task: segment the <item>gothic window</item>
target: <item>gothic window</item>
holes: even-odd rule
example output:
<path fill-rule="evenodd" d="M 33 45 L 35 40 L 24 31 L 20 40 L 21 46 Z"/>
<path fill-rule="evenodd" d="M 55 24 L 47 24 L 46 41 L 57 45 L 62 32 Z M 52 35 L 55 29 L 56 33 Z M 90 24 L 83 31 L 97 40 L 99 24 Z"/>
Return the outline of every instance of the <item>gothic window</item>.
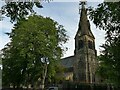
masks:
<path fill-rule="evenodd" d="M 84 44 L 82 40 L 79 40 L 78 45 L 78 49 L 79 49 L 83 48 Z"/>
<path fill-rule="evenodd" d="M 92 41 L 88 41 L 88 47 L 91 49 L 93 49 L 93 46 Z"/>

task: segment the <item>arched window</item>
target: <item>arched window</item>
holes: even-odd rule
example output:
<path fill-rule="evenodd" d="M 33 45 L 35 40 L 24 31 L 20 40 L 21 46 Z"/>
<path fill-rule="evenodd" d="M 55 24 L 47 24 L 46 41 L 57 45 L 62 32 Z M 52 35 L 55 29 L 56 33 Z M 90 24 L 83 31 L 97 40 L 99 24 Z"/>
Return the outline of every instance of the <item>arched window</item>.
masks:
<path fill-rule="evenodd" d="M 78 45 L 78 49 L 80 49 L 84 47 L 84 44 L 82 40 L 79 40 Z"/>
<path fill-rule="evenodd" d="M 88 48 L 93 49 L 93 45 L 92 41 L 88 41 Z"/>

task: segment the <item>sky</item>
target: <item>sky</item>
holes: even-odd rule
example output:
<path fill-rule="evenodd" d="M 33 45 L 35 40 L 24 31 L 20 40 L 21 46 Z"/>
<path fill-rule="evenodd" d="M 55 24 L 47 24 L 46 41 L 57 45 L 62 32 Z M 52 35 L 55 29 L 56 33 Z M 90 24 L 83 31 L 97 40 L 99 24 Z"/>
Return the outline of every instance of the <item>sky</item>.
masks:
<path fill-rule="evenodd" d="M 69 40 L 64 46 L 68 48 L 68 49 L 65 53 L 64 51 L 64 56 L 62 57 L 67 57 L 73 55 L 74 55 L 74 51 L 75 47 L 74 38 L 76 33 L 78 29 L 78 25 L 80 17 L 79 10 L 79 0 L 64 0 L 64 2 L 61 1 L 63 0 L 58 0 L 48 3 L 44 2 L 42 3 L 43 7 L 42 9 L 41 9 L 34 7 L 34 9 L 37 13 L 39 15 L 46 16 L 44 17 L 49 17 L 56 21 L 61 25 L 63 25 L 66 30 L 69 37 L 70 37 Z M 2 21 L 0 21 L 0 51 L 3 48 L 6 43 L 10 42 L 10 40 L 8 36 L 3 33 L 7 32 L 11 32 L 11 30 L 13 26 L 10 22 L 9 18 L 4 18 L 4 20 Z M 105 38 L 105 32 L 103 30 L 99 30 L 92 22 L 91 20 L 90 22 L 91 26 L 91 30 L 93 33 L 95 37 L 95 43 L 98 55 L 99 55 L 100 48 L 100 44 L 101 46 L 105 41 L 104 36 Z M 99 2 L 95 2 L 95 0 L 92 0 L 92 2 L 89 0 L 87 0 L 91 2 L 87 2 L 86 8 L 87 7 L 92 6 L 94 7 L 98 7 L 96 6 L 101 2 L 103 1 L 101 0 Z M 2 3 L 0 3 L 0 6 L 2 6 Z"/>

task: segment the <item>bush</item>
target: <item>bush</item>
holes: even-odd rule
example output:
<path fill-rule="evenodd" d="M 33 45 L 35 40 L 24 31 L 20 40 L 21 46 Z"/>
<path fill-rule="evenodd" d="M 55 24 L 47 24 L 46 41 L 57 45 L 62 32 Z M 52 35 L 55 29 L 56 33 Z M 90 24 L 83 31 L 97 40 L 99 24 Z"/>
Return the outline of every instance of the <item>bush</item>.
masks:
<path fill-rule="evenodd" d="M 108 86 L 109 85 L 103 84 L 88 84 L 82 83 L 68 82 L 69 81 L 63 83 L 63 90 L 115 90 L 120 90 L 120 87 L 115 87 L 114 85 L 114 89 L 110 86 L 109 87 L 111 89 L 108 89 Z"/>

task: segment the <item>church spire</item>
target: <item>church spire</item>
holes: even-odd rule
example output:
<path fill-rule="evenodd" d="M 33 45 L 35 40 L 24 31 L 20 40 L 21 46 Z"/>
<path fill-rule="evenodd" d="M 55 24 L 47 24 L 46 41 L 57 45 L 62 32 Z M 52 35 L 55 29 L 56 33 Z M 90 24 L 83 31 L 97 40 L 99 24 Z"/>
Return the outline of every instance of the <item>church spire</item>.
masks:
<path fill-rule="evenodd" d="M 85 7 L 86 1 L 81 1 L 79 5 L 81 6 L 81 9 L 79 9 L 80 17 L 79 25 L 78 29 L 78 33 L 82 35 L 80 36 L 87 35 L 91 37 L 94 38 L 94 36 L 91 31 L 90 29 L 90 25 L 89 21 L 87 17 L 87 11 Z M 81 12 L 80 13 L 80 11 L 81 11 Z"/>
<path fill-rule="evenodd" d="M 95 40 L 94 36 L 91 31 L 90 26 L 89 19 L 88 21 L 87 15 L 87 11 L 85 7 L 86 2 L 82 0 L 83 1 L 79 4 L 81 8 L 80 11 L 81 11 L 80 14 L 80 18 L 79 25 L 77 33 L 75 37 L 75 49 L 74 53 L 75 57 L 74 66 L 74 80 L 77 81 L 85 83 L 91 83 L 95 82 L 95 71 L 96 65 L 95 67 L 96 63 L 96 55 L 95 44 Z"/>

